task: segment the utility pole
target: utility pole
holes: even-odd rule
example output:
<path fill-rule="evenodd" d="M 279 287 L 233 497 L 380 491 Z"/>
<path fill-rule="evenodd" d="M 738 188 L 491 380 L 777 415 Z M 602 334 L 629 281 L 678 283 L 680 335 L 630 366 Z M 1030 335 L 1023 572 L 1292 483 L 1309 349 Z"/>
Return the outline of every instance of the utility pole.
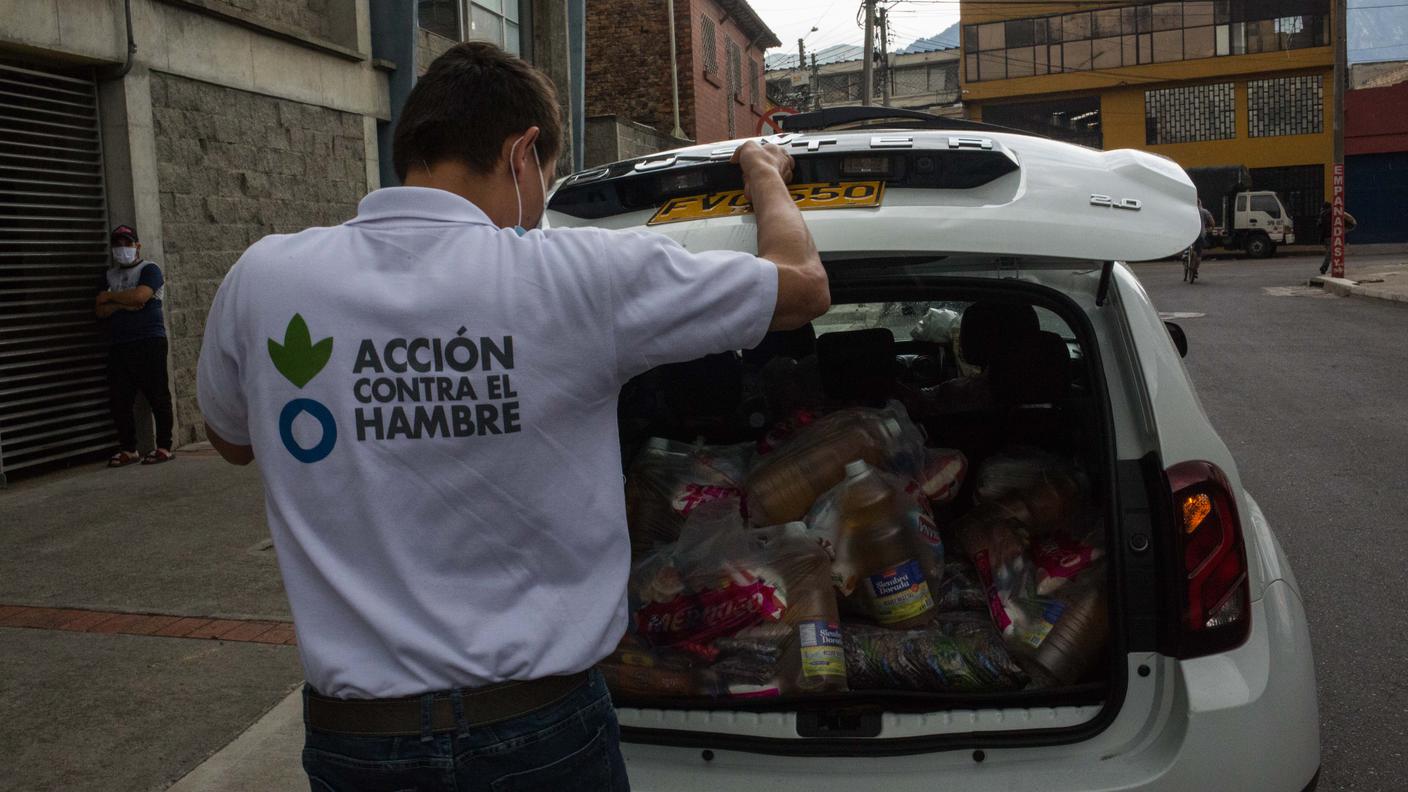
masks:
<path fill-rule="evenodd" d="M 874 85 L 873 76 L 874 42 L 875 0 L 864 0 L 864 12 L 865 16 L 864 27 L 863 61 L 862 78 L 862 106 L 871 106 Z"/>
<path fill-rule="evenodd" d="M 797 42 L 798 46 L 798 53 L 799 57 L 798 66 L 798 70 L 805 70 L 807 63 L 805 49 L 804 38 L 798 38 Z"/>
<path fill-rule="evenodd" d="M 881 60 L 882 106 L 890 107 L 891 95 L 891 73 L 888 52 L 888 37 L 887 12 L 884 7 L 878 10 L 879 17 Z"/>
<path fill-rule="evenodd" d="M 811 109 L 815 110 L 821 108 L 821 95 L 818 66 L 815 53 L 810 54 L 810 75 L 809 82 L 811 105 Z"/>
<path fill-rule="evenodd" d="M 678 62 L 676 43 L 674 4 L 673 0 L 667 0 L 667 7 L 671 64 L 672 94 L 673 128 L 671 134 L 675 139 L 685 139 L 681 124 L 680 113 Z"/>
<path fill-rule="evenodd" d="M 1345 89 L 1348 78 L 1347 57 L 1347 0 L 1332 0 L 1334 5 L 1335 65 L 1334 69 L 1333 116 L 1334 158 L 1332 183 L 1331 276 L 1338 278 L 1344 278 L 1345 231 L 1344 212 L 1345 202 L 1344 133 Z"/>

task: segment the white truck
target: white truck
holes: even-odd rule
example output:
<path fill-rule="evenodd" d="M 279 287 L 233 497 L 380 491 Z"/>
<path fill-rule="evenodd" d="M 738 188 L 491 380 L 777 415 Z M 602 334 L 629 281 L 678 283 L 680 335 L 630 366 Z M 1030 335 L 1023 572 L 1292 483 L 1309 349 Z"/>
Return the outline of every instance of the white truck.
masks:
<path fill-rule="evenodd" d="M 1203 206 L 1214 216 L 1214 226 L 1208 233 L 1207 246 L 1240 250 L 1255 258 L 1272 257 L 1278 245 L 1295 243 L 1296 237 L 1291 214 L 1275 192 L 1267 190 L 1253 190 L 1249 171 L 1244 165 L 1189 168 L 1187 172 L 1194 183 Z"/>

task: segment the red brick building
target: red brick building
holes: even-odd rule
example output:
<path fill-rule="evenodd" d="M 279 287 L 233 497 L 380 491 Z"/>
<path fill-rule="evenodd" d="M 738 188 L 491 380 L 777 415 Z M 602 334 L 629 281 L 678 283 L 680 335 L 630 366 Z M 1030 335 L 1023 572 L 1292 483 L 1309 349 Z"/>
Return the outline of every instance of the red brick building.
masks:
<path fill-rule="evenodd" d="M 1408 149 L 1408 81 L 1377 87 L 1361 88 L 1347 91 L 1345 97 L 1346 207 L 1359 223 L 1349 238 L 1350 244 L 1395 243 L 1408 242 Z"/>
<path fill-rule="evenodd" d="M 754 135 L 766 103 L 763 73 L 763 53 L 766 48 L 780 46 L 780 41 L 745 0 L 674 0 L 674 20 L 670 20 L 666 3 L 655 0 L 592 0 L 587 7 L 586 52 L 586 112 L 589 117 L 613 116 L 648 126 L 668 137 L 674 128 L 669 24 L 673 21 L 675 29 L 680 123 L 685 137 L 701 143 Z"/>

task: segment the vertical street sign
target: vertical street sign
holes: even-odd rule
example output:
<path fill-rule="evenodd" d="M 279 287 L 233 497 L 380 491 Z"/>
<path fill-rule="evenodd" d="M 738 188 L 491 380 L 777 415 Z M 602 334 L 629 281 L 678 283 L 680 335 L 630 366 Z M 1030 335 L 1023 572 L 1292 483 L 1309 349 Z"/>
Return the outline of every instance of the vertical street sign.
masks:
<path fill-rule="evenodd" d="M 1337 278 L 1344 278 L 1345 230 L 1344 214 L 1345 194 L 1344 163 L 1335 163 L 1333 171 L 1332 202 L 1331 257 L 1331 276 Z"/>

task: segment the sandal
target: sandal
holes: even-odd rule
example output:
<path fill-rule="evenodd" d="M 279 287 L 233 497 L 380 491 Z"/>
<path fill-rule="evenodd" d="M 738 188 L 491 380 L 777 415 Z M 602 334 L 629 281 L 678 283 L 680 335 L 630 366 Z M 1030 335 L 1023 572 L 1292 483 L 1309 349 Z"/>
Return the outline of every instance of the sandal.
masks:
<path fill-rule="evenodd" d="M 118 468 L 142 461 L 142 458 L 134 452 L 120 451 L 110 457 L 107 463 L 107 468 Z"/>
<path fill-rule="evenodd" d="M 171 461 L 175 459 L 173 452 L 160 449 L 156 449 L 149 453 L 141 460 L 141 464 L 146 465 L 152 465 L 159 464 Z"/>

